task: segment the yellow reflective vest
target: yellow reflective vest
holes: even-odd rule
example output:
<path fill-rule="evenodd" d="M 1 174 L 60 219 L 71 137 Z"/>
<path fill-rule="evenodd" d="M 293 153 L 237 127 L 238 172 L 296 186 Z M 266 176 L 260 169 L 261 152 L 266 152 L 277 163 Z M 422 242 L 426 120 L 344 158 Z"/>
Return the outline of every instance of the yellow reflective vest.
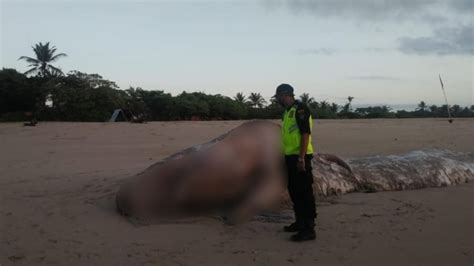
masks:
<path fill-rule="evenodd" d="M 285 155 L 299 155 L 300 151 L 301 135 L 297 123 L 296 118 L 297 104 L 294 104 L 291 108 L 285 111 L 283 115 L 282 133 L 283 149 Z M 309 135 L 309 140 L 306 154 L 313 154 L 313 148 L 311 140 L 312 140 L 311 135 Z M 310 114 L 309 119 L 310 130 L 312 128 L 312 118 Z"/>

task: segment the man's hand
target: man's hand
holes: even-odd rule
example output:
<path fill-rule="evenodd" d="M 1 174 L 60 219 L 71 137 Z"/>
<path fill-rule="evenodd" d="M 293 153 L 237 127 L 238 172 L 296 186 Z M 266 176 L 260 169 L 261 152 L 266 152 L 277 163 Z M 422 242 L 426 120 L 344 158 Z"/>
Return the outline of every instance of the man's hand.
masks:
<path fill-rule="evenodd" d="M 304 158 L 299 157 L 298 160 L 297 165 L 297 169 L 300 173 L 301 172 L 305 171 L 305 162 Z"/>

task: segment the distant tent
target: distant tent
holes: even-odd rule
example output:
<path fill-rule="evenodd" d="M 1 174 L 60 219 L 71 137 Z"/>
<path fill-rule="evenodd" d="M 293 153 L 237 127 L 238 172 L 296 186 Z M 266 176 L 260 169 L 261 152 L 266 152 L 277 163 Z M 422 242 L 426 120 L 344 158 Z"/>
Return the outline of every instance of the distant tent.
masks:
<path fill-rule="evenodd" d="M 128 121 L 127 117 L 122 109 L 115 109 L 109 121 L 109 122 L 113 122 Z"/>

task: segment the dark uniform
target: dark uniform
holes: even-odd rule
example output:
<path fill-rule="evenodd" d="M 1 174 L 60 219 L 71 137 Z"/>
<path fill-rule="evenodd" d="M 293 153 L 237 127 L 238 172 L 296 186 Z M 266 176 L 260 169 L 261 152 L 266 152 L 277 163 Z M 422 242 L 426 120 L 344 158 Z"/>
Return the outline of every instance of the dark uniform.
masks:
<path fill-rule="evenodd" d="M 304 157 L 305 163 L 305 170 L 301 172 L 297 169 L 299 154 L 285 154 L 285 160 L 287 169 L 288 181 L 288 188 L 289 194 L 294 206 L 293 207 L 295 213 L 296 221 L 295 223 L 289 226 L 285 227 L 285 231 L 292 232 L 301 232 L 304 234 L 314 234 L 315 219 L 317 215 L 314 195 L 312 185 L 313 183 L 312 168 L 311 162 L 313 157 L 312 146 Z M 299 139 L 303 133 L 311 134 L 311 116 L 309 108 L 304 104 L 296 100 L 293 105 L 288 108 L 284 115 L 283 120 L 285 119 L 285 115 L 293 116 L 292 111 L 294 111 L 294 116 L 299 132 Z M 300 240 L 298 239 L 294 239 L 297 235 L 295 235 L 292 240 Z M 311 142 L 311 137 L 308 141 Z"/>

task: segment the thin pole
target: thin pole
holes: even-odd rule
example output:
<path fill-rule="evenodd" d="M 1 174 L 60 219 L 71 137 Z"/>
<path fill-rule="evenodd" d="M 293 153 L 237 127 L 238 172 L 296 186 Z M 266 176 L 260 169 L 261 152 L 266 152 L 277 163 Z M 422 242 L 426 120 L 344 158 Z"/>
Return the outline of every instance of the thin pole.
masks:
<path fill-rule="evenodd" d="M 442 81 L 440 74 L 439 73 L 439 78 L 441 85 L 442 90 L 445 100 L 447 107 L 448 115 L 451 120 L 450 108 L 446 95 L 443 82 Z"/>

